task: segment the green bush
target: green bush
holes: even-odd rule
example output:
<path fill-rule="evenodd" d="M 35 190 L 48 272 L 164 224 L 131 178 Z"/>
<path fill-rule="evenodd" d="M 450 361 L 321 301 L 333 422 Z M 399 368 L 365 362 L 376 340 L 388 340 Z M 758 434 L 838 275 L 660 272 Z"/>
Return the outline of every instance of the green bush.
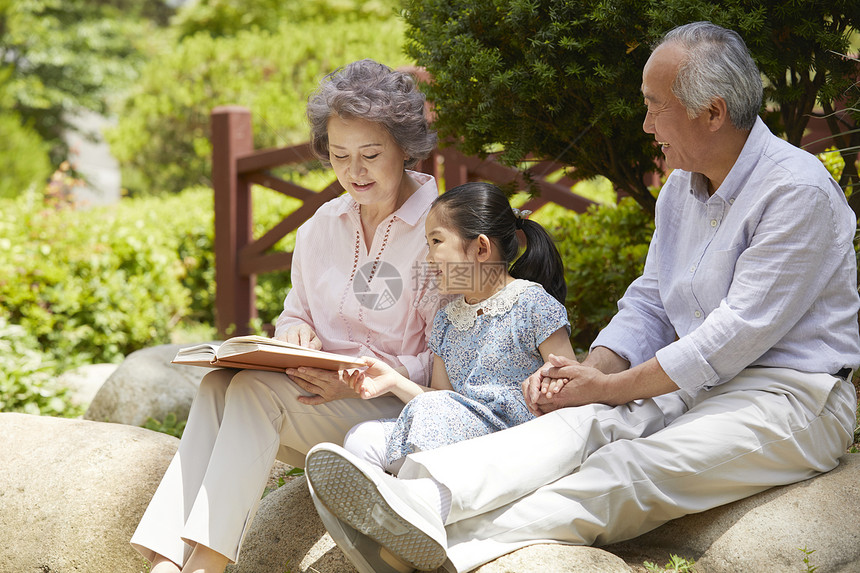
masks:
<path fill-rule="evenodd" d="M 21 326 L 10 324 L 5 316 L 0 313 L 0 412 L 20 412 L 37 415 L 41 414 L 54 416 L 73 417 L 81 414 L 80 408 L 71 405 L 68 398 L 68 390 L 56 385 L 56 364 L 50 357 L 44 354 L 38 341 Z"/>
<path fill-rule="evenodd" d="M 651 211 L 655 204 L 642 179 L 649 172 L 663 170 L 652 137 L 641 130 L 644 112 L 640 90 L 642 68 L 650 53 L 648 45 L 679 24 L 705 19 L 740 32 L 765 77 L 766 121 L 776 133 L 785 133 L 789 141 L 798 145 L 811 116 L 826 116 L 833 132 L 844 134 L 839 145 L 852 167 L 859 146 L 847 136 L 860 119 L 857 101 L 857 65 L 853 57 L 860 17 L 857 0 L 809 0 L 802 2 L 751 2 L 747 0 L 634 0 L 404 0 L 408 54 L 436 78 L 426 91 L 434 102 L 440 136 L 453 138 L 466 154 L 500 150 L 502 160 L 514 166 L 527 158 L 556 160 L 587 177 L 603 175 Z M 831 113 L 839 100 L 846 104 L 847 115 Z M 844 188 L 857 173 L 850 168 L 842 174 Z"/>
<path fill-rule="evenodd" d="M 652 216 L 641 208 L 633 199 L 628 197 L 619 201 L 618 205 L 593 206 L 586 214 L 569 214 L 559 217 L 550 228 L 564 262 L 568 293 L 566 303 L 571 321 L 571 339 L 576 350 L 587 349 L 598 333 L 617 312 L 617 303 L 631 282 L 641 274 L 654 226 Z"/>
<path fill-rule="evenodd" d="M 7 99 L 1 107 L 15 110 L 51 147 L 51 160 L 56 167 L 66 158 L 68 150 L 62 136 L 64 131 L 71 127 L 69 116 L 82 108 L 102 113 L 107 112 L 107 99 L 133 83 L 145 59 L 146 45 L 156 32 L 155 24 L 141 19 L 141 15 L 156 15 L 157 10 L 143 6 L 157 3 L 134 0 L 99 1 L 85 0 L 0 0 L 0 70 L 2 89 Z M 1 129 L 4 139 L 7 132 Z"/>
<path fill-rule="evenodd" d="M 32 191 L 14 199 L 0 200 L 0 314 L 32 336 L 50 364 L 55 365 L 55 374 L 80 364 L 118 361 L 137 348 L 171 342 L 171 334 L 181 321 L 213 324 L 214 291 L 213 198 L 211 189 L 195 188 L 174 196 L 123 199 L 118 205 L 75 211 L 60 198 L 50 197 L 48 201 L 40 194 Z M 265 190 L 254 190 L 255 236 L 260 236 L 297 207 L 299 202 Z M 289 272 L 277 272 L 259 276 L 256 290 L 262 322 L 270 322 L 279 315 L 289 284 Z M 292 249 L 292 235 L 275 247 Z"/>
<path fill-rule="evenodd" d="M 117 361 L 129 353 L 146 345 L 168 342 L 171 328 L 187 313 L 189 293 L 180 283 L 185 270 L 177 255 L 180 234 L 196 216 L 204 219 L 211 206 L 178 205 L 179 201 L 124 201 L 116 206 L 77 211 L 61 203 L 45 203 L 40 193 L 27 193 L 14 200 L 3 200 L 0 209 L 0 312 L 35 337 L 40 347 L 64 369 L 83 363 Z"/>
<path fill-rule="evenodd" d="M 0 146 L 0 198 L 8 198 L 16 196 L 34 184 L 41 186 L 50 174 L 51 170 L 48 152 L 48 146 L 34 130 L 21 124 L 20 118 L 16 114 L 0 113 Z"/>
<path fill-rule="evenodd" d="M 174 412 L 170 412 L 165 417 L 164 421 L 162 422 L 149 416 L 146 421 L 141 427 L 154 431 L 164 433 L 181 439 L 183 433 L 188 420 L 179 420 Z"/>
<path fill-rule="evenodd" d="M 182 38 L 201 32 L 214 36 L 232 36 L 243 30 L 255 29 L 273 32 L 277 30 L 278 23 L 285 20 L 304 23 L 311 21 L 322 22 L 338 19 L 356 22 L 372 21 L 391 17 L 399 7 L 399 0 L 315 0 L 311 2 L 304 0 L 198 0 L 184 5 L 173 19 L 173 25 Z"/>
<path fill-rule="evenodd" d="M 124 184 L 132 194 L 178 191 L 193 185 L 209 185 L 211 172 L 210 113 L 215 106 L 231 104 L 243 105 L 251 109 L 255 147 L 259 148 L 301 143 L 309 138 L 304 112 L 307 97 L 323 75 L 353 60 L 370 56 L 396 68 L 410 62 L 402 53 L 403 24 L 393 17 L 356 23 L 345 20 L 295 22 L 285 19 L 273 33 L 261 30 L 239 30 L 235 36 L 214 38 L 203 32 L 186 38 L 175 47 L 150 61 L 135 88 L 118 111 L 118 125 L 106 134 L 113 153 L 121 164 Z"/>

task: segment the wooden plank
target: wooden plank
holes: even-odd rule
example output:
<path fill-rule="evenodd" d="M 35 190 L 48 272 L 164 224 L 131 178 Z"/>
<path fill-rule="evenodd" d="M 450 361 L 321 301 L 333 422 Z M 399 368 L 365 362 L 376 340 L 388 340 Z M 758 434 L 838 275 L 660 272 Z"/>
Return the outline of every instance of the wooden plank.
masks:
<path fill-rule="evenodd" d="M 244 153 L 236 158 L 237 168 L 237 173 L 242 174 L 262 170 L 281 165 L 301 163 L 316 159 L 311 149 L 311 144 L 309 142 L 288 147 L 266 149 Z"/>

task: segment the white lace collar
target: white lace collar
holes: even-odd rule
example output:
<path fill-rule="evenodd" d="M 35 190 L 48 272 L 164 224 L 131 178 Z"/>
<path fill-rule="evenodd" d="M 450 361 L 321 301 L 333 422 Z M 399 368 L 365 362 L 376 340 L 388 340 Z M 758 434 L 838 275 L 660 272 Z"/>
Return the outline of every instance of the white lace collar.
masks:
<path fill-rule="evenodd" d="M 516 279 L 485 300 L 472 304 L 467 303 L 462 296 L 454 300 L 444 308 L 448 319 L 457 330 L 462 331 L 470 329 L 474 324 L 479 314 L 494 316 L 505 314 L 511 309 L 523 291 L 537 284 L 523 279 Z"/>

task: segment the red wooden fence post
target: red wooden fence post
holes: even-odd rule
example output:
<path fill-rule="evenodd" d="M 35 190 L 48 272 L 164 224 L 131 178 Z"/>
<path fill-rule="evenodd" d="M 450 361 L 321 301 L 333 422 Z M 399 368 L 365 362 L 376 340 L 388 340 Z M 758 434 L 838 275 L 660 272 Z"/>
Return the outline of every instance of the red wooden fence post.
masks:
<path fill-rule="evenodd" d="M 242 276 L 239 269 L 239 255 L 244 247 L 252 241 L 252 222 L 250 184 L 240 178 L 237 169 L 237 157 L 253 152 L 253 139 L 250 109 L 238 106 L 221 106 L 213 109 L 211 113 L 212 165 L 212 180 L 214 192 L 215 258 L 215 280 L 216 284 L 215 305 L 216 326 L 220 336 L 248 334 L 250 320 L 256 317 L 256 309 L 254 293 L 255 275 Z"/>

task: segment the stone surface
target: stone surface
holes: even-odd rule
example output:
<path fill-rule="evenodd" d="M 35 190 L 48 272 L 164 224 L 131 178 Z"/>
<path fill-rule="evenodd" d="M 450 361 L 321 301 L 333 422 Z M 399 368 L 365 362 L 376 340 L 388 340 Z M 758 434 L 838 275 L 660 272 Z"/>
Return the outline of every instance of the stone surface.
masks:
<path fill-rule="evenodd" d="M 602 548 L 542 544 L 526 547 L 479 567 L 474 573 L 532 573 L 559 572 L 638 573 L 647 571 L 642 562 L 651 561 L 663 567 L 674 554 L 696 561 L 697 573 L 735 573 L 739 571 L 805 571 L 803 548 L 816 551 L 809 556 L 810 565 L 818 566 L 820 571 L 853 572 L 860 570 L 860 504 L 855 503 L 860 493 L 860 453 L 845 456 L 841 465 L 832 472 L 801 483 L 776 488 L 720 508 L 676 520 L 636 539 Z M 310 499 L 304 479 L 298 478 L 265 497 L 246 538 L 239 563 L 227 569 L 232 573 L 267 573 L 300 572 L 355 573 L 323 528 Z"/>
<path fill-rule="evenodd" d="M 655 556 L 664 561 L 668 552 L 694 559 L 701 573 L 734 573 L 740 571 L 805 571 L 803 548 L 814 551 L 809 557 L 809 564 L 829 573 L 860 572 L 860 454 L 846 454 L 837 468 L 826 474 L 799 483 L 771 489 L 746 499 L 702 513 L 679 518 L 635 539 L 605 548 L 615 553 L 628 556 L 629 562 L 634 554 L 639 563 L 644 556 Z"/>
<path fill-rule="evenodd" d="M 630 573 L 634 570 L 621 558 L 599 548 L 550 544 L 539 544 L 523 548 L 501 557 L 474 570 L 477 573 L 524 573 L 528 572 L 579 573 Z"/>
<path fill-rule="evenodd" d="M 178 349 L 186 345 L 169 344 L 143 349 L 130 354 L 100 388 L 83 417 L 88 420 L 112 422 L 141 427 L 150 416 L 162 423 L 168 413 L 174 413 L 180 421 L 186 419 L 201 379 L 210 369 L 194 366 L 170 364 Z"/>
<path fill-rule="evenodd" d="M 0 572 L 144 571 L 141 560 L 127 542 L 179 442 L 170 436 L 124 425 L 0 413 L 0 432 L 5 446 L 0 452 L 0 530 L 5 540 L 15 540 L 0 551 Z M 808 564 L 828 573 L 860 572 L 860 454 L 850 454 L 835 471 L 807 481 L 773 489 L 714 510 L 678 519 L 635 539 L 603 548 L 542 544 L 524 548 L 477 568 L 477 573 L 569 571 L 645 573 L 645 560 L 664 566 L 672 553 L 696 561 L 697 573 L 733 573 L 739 571 L 806 571 L 802 549 L 813 550 Z M 356 573 L 323 528 L 310 499 L 304 477 L 298 477 L 266 494 L 246 537 L 238 563 L 227 568 L 232 573 Z M 149 415 L 160 420 L 170 411 L 184 419 L 205 368 L 169 365 L 179 345 L 165 345 L 133 353 L 103 384 L 86 415 L 133 425 L 143 424 Z M 272 488 L 288 468 L 277 463 L 269 479 Z"/>
<path fill-rule="evenodd" d="M 305 478 L 298 477 L 264 497 L 243 543 L 238 563 L 228 566 L 228 573 L 275 573 L 294 572 L 356 573 L 355 569 L 336 546 L 324 528 L 311 500 Z"/>
<path fill-rule="evenodd" d="M 118 364 L 94 364 L 85 365 L 64 373 L 58 379 L 58 385 L 69 389 L 72 402 L 76 405 L 85 408 L 89 406 L 103 384 L 118 368 Z"/>
<path fill-rule="evenodd" d="M 0 554 L 0 573 L 38 572 L 65 573 L 82 572 L 143 573 L 146 563 L 131 546 L 129 540 L 178 444 L 177 438 L 134 427 L 88 421 L 35 416 L 15 413 L 1 413 L 0 432 L 4 445 L 0 450 L 0 530 L 4 544 Z"/>

